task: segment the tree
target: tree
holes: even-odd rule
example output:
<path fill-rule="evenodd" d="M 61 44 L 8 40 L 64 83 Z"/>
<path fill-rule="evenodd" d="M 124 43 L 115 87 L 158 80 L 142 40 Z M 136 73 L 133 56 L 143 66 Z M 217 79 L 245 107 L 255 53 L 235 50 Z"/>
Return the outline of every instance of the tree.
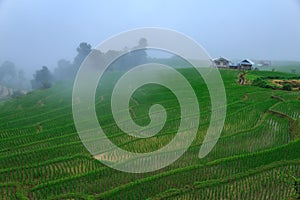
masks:
<path fill-rule="evenodd" d="M 127 65 L 127 58 L 125 54 L 125 56 L 121 56 L 123 52 L 121 51 L 112 50 L 108 50 L 104 55 L 103 53 L 103 62 L 104 62 L 110 65 L 109 66 L 108 70 L 110 70 L 123 69 L 125 65 L 126 67 Z M 122 57 L 119 57 L 120 56 Z"/>
<path fill-rule="evenodd" d="M 69 80 L 73 78 L 72 74 L 71 76 L 72 70 L 72 65 L 70 61 L 63 59 L 62 59 L 57 62 L 57 66 L 54 70 L 54 76 L 55 80 Z"/>
<path fill-rule="evenodd" d="M 30 89 L 29 81 L 25 78 L 25 74 L 23 70 L 17 70 L 17 69 L 14 63 L 10 61 L 5 61 L 0 67 L 0 82 L 4 85 L 10 88 L 18 89 L 22 90 L 26 89 L 24 90 Z"/>
<path fill-rule="evenodd" d="M 34 73 L 34 78 L 35 79 L 31 80 L 32 89 L 43 89 L 50 88 L 52 85 L 53 81 L 53 77 L 51 73 L 47 67 L 45 66 L 43 66 L 41 70 L 37 70 L 35 74 Z"/>
<path fill-rule="evenodd" d="M 143 38 L 140 38 L 140 39 L 137 46 L 133 47 L 131 51 L 125 56 L 123 58 L 119 59 L 120 66 L 122 66 L 122 69 L 127 70 L 139 65 L 147 63 L 148 59 L 148 56 L 146 50 L 144 49 L 148 46 L 147 39 Z"/>
<path fill-rule="evenodd" d="M 76 69 L 76 73 L 82 63 L 86 57 L 91 51 L 91 45 L 85 42 L 81 42 L 83 43 L 80 43 L 76 50 L 78 53 L 74 59 L 73 66 Z"/>
<path fill-rule="evenodd" d="M 62 59 L 57 62 L 57 66 L 54 70 L 54 78 L 56 81 L 61 80 L 72 80 L 74 79 L 79 68 L 84 60 L 89 54 L 92 51 L 91 46 L 91 45 L 85 42 L 81 42 L 77 48 L 76 47 L 77 54 L 74 59 L 72 64 L 70 61 L 63 59 Z"/>
<path fill-rule="evenodd" d="M 81 42 L 77 48 L 76 47 L 77 54 L 74 59 L 71 67 L 68 71 L 68 72 L 67 76 L 71 78 L 69 79 L 74 79 L 75 76 L 80 66 L 84 60 L 91 51 L 91 45 L 85 42 Z"/>
<path fill-rule="evenodd" d="M 123 53 L 120 51 L 112 50 L 108 50 L 105 54 L 105 61 L 108 63 L 112 62 L 115 58 L 121 55 Z"/>
<path fill-rule="evenodd" d="M 0 81 L 8 85 L 9 86 L 13 85 L 11 83 L 15 80 L 17 75 L 16 68 L 14 63 L 10 61 L 5 61 L 0 67 Z"/>
<path fill-rule="evenodd" d="M 148 61 L 148 57 L 146 52 L 144 48 L 146 48 L 148 44 L 147 45 L 147 40 L 144 38 L 140 38 L 137 45 L 130 49 L 130 51 L 128 47 L 124 47 L 124 49 L 119 51 L 115 50 L 109 50 L 105 53 L 104 58 L 105 56 L 105 62 L 110 64 L 109 69 L 110 70 L 128 70 L 136 66 L 147 63 Z"/>
<path fill-rule="evenodd" d="M 17 74 L 17 88 L 22 90 L 23 89 L 28 90 L 30 89 L 30 85 L 29 82 L 25 76 L 25 72 L 23 70 L 19 70 Z"/>
<path fill-rule="evenodd" d="M 148 43 L 146 38 L 140 38 L 138 47 L 140 48 L 144 48 L 148 46 Z"/>
<path fill-rule="evenodd" d="M 137 51 L 135 53 L 136 64 L 138 65 L 143 64 L 147 61 L 147 54 L 144 48 L 146 48 L 148 45 L 147 39 L 145 38 L 140 38 L 139 43 L 138 41 L 138 46 L 134 48 L 137 49 L 141 49 Z"/>

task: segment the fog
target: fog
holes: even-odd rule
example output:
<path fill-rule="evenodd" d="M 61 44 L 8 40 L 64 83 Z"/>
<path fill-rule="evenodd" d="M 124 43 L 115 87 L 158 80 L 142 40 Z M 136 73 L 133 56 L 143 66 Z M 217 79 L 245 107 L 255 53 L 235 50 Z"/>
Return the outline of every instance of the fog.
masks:
<path fill-rule="evenodd" d="M 181 1 L 177 0 L 168 0 L 164 1 L 158 0 L 145 1 L 133 0 L 119 1 L 115 0 L 107 1 L 99 1 L 45 0 L 41 1 L 33 0 L 24 1 L 20 0 L 1 0 L 0 5 L 0 64 L 6 61 L 12 61 L 18 70 L 22 69 L 28 79 L 32 79 L 32 73 L 46 65 L 52 73 L 57 66 L 57 62 L 62 59 L 72 63 L 77 54 L 76 49 L 82 41 L 94 47 L 105 39 L 122 31 L 140 27 L 160 27 L 174 29 L 191 37 L 204 47 L 212 57 L 224 56 L 230 59 L 241 59 L 245 58 L 271 60 L 285 60 L 300 61 L 300 2 L 296 0 L 257 0 L 249 1 L 231 0 L 227 1 L 211 0 L 202 1 L 196 0 Z"/>

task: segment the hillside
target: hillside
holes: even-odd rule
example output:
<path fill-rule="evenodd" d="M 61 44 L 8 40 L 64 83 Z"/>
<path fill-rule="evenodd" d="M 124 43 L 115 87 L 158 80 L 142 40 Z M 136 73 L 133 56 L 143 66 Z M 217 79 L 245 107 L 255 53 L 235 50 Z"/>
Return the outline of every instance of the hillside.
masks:
<path fill-rule="evenodd" d="M 34 91 L 20 98 L 8 100 L 0 105 L 0 136 L 1 140 L 0 153 L 0 199 L 273 199 L 289 199 L 297 197 L 293 177 L 300 177 L 300 91 L 287 91 L 237 84 L 238 72 L 231 70 L 221 70 L 227 97 L 227 114 L 221 137 L 212 151 L 203 159 L 198 158 L 199 149 L 207 130 L 211 113 L 210 107 L 209 93 L 203 80 L 199 78 L 193 69 L 180 69 L 181 73 L 188 79 L 198 98 L 200 109 L 200 123 L 196 138 L 187 152 L 178 160 L 171 165 L 155 172 L 140 174 L 133 174 L 117 171 L 107 167 L 90 155 L 81 142 L 75 128 L 73 121 L 71 100 L 72 90 L 72 84 L 61 82 L 49 89 Z M 166 108 L 168 116 L 166 124 L 158 134 L 150 138 L 144 139 L 140 138 L 136 139 L 123 133 L 114 122 L 110 108 L 110 94 L 115 82 L 121 74 L 109 72 L 103 81 L 104 86 L 99 86 L 96 96 L 96 109 L 99 122 L 112 142 L 124 149 L 137 152 L 150 152 L 160 148 L 168 143 L 175 135 L 179 125 L 180 115 L 180 109 L 179 104 L 174 94 L 167 89 L 154 84 L 143 86 L 133 94 L 130 106 L 133 119 L 140 125 L 145 125 L 149 123 L 148 108 L 155 103 L 159 103 Z M 249 78 L 259 76 L 292 76 L 284 73 L 255 71 L 248 74 Z M 108 85 L 106 80 L 111 80 Z"/>

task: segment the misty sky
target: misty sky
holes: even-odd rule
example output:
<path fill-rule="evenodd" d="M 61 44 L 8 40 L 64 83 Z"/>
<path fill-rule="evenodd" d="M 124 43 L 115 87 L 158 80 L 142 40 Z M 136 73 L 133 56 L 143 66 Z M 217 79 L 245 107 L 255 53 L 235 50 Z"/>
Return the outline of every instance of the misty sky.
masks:
<path fill-rule="evenodd" d="M 253 0 L 249 1 L 235 0 L 228 0 L 224 1 L 218 0 L 187 0 L 183 1 L 175 0 L 130 0 L 122 1 L 114 0 L 90 1 L 66 0 L 0 0 L 0 63 L 6 60 L 10 60 L 16 63 L 17 67 L 27 69 L 30 73 L 44 65 L 52 69 L 56 67 L 56 63 L 59 59 L 64 58 L 72 61 L 76 53 L 76 48 L 80 42 L 87 42 L 95 46 L 106 38 L 128 29 L 153 26 L 173 29 L 183 33 L 193 38 L 205 48 L 212 57 L 223 56 L 233 59 L 245 58 L 279 60 L 300 60 L 300 0 Z"/>

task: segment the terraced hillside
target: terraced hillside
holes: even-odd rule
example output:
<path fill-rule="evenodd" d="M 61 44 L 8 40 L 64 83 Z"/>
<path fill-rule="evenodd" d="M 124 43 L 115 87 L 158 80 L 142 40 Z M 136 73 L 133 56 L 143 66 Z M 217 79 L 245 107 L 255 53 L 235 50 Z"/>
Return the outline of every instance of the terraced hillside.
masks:
<path fill-rule="evenodd" d="M 237 85 L 238 72 L 230 70 L 221 70 L 227 96 L 227 114 L 223 132 L 217 144 L 209 155 L 203 159 L 198 158 L 199 149 L 207 130 L 211 113 L 210 106 L 209 93 L 203 81 L 193 69 L 180 69 L 181 73 L 189 80 L 198 98 L 200 107 L 200 123 L 197 136 L 189 150 L 177 161 L 164 169 L 149 173 L 139 174 L 124 173 L 107 167 L 90 155 L 81 142 L 75 128 L 73 121 L 71 100 L 72 88 L 72 83 L 59 83 L 51 88 L 46 90 L 35 91 L 19 98 L 7 101 L 0 105 L 0 199 L 273 199 L 296 199 L 298 194 L 294 186 L 294 177 L 300 178 L 300 92 L 267 89 L 246 85 Z M 113 142 L 124 149 L 137 152 L 150 152 L 160 148 L 168 143 L 175 136 L 180 120 L 180 107 L 173 93 L 166 88 L 156 85 L 147 85 L 138 89 L 131 98 L 130 111 L 133 118 L 140 126 L 149 123 L 148 109 L 153 103 L 158 103 L 164 106 L 167 111 L 168 117 L 165 126 L 157 135 L 146 139 L 134 138 L 123 133 L 114 122 L 110 109 L 110 95 L 114 84 L 121 74 L 114 72 L 109 72 L 103 81 L 103 86 L 98 88 L 98 92 L 96 96 L 96 108 L 99 122 L 107 135 Z M 277 72 L 262 72 L 261 76 L 275 76 Z M 255 76 L 260 74 L 256 71 Z"/>

